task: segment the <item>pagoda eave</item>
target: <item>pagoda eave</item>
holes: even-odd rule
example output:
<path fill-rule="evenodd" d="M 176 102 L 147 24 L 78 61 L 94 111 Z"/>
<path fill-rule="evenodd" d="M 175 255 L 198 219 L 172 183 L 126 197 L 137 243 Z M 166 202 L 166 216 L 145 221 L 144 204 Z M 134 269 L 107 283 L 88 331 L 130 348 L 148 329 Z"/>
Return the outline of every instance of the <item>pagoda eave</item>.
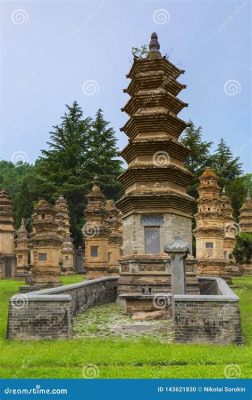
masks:
<path fill-rule="evenodd" d="M 143 214 L 143 209 L 145 213 L 154 213 L 161 212 L 174 213 L 180 215 L 185 215 L 189 218 L 192 218 L 192 209 L 197 201 L 187 194 L 183 195 L 179 194 L 176 192 L 170 191 L 163 193 L 133 193 L 125 194 L 118 202 L 117 200 L 116 206 L 120 209 L 124 216 L 128 215 L 132 213 L 139 213 Z"/>
<path fill-rule="evenodd" d="M 191 185 L 193 178 L 193 174 L 186 170 L 178 168 L 171 164 L 163 167 L 153 166 L 140 166 L 132 168 L 128 168 L 125 172 L 118 177 L 119 182 L 121 182 L 124 187 L 127 188 L 137 182 L 163 182 L 165 181 L 173 183 L 177 185 L 186 186 Z"/>
<path fill-rule="evenodd" d="M 124 89 L 123 92 L 128 94 L 133 97 L 141 90 L 160 90 L 161 87 L 166 90 L 175 96 L 177 96 L 181 91 L 187 87 L 185 84 L 182 84 L 174 79 L 173 77 L 166 78 L 164 74 L 160 73 L 153 76 L 154 75 L 139 76 L 134 78 L 130 83 L 127 88 Z"/>
<path fill-rule="evenodd" d="M 142 115 L 134 115 L 120 130 L 125 132 L 132 140 L 140 133 L 144 134 L 147 133 L 151 133 L 163 131 L 178 138 L 181 134 L 185 128 L 189 126 L 189 124 L 182 120 L 174 116 L 169 113 L 163 114 L 165 113 L 157 114 L 159 113 L 151 114 L 146 114 Z"/>
<path fill-rule="evenodd" d="M 139 141 L 131 142 L 121 151 L 120 155 L 124 158 L 127 163 L 129 163 L 136 157 L 150 155 L 154 153 L 160 152 L 164 153 L 165 151 L 169 157 L 170 152 L 174 157 L 183 162 L 184 162 L 190 152 L 188 148 L 181 143 L 177 142 L 171 138 L 168 140 L 149 140 L 148 142 L 144 141 Z"/>
<path fill-rule="evenodd" d="M 164 56 L 161 60 L 160 58 L 158 65 L 155 60 L 143 58 L 135 58 L 132 66 L 130 71 L 129 72 L 126 76 L 126 78 L 130 78 L 131 79 L 139 73 L 143 72 L 147 70 L 153 71 L 160 70 L 161 67 L 168 75 L 172 75 L 176 80 L 182 73 L 183 75 L 185 71 L 177 67 L 172 63 L 165 57 Z"/>
<path fill-rule="evenodd" d="M 185 103 L 170 93 L 168 92 L 162 92 L 153 94 L 148 92 L 146 93 L 139 93 L 135 96 L 131 98 L 121 110 L 121 111 L 125 112 L 130 116 L 134 115 L 138 109 L 149 107 L 165 107 L 176 114 L 178 114 L 183 108 L 188 106 L 188 103 Z"/>

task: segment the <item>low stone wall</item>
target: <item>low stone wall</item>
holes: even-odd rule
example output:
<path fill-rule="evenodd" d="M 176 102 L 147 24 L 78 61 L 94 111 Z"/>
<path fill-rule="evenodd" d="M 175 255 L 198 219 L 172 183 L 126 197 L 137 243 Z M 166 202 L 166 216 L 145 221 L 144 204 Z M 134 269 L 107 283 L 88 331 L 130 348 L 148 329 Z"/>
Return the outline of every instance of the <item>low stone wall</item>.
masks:
<path fill-rule="evenodd" d="M 175 341 L 180 342 L 231 344 L 240 344 L 243 340 L 240 317 L 239 304 L 239 298 L 233 292 L 224 280 L 220 278 L 199 278 L 201 292 L 201 296 L 187 295 L 174 295 L 173 313 L 175 333 Z"/>
<path fill-rule="evenodd" d="M 23 294 L 18 294 L 12 297 L 9 302 L 9 308 L 7 332 L 7 338 L 12 339 L 30 340 L 31 339 L 47 339 L 72 338 L 72 326 L 73 316 L 95 305 L 103 304 L 115 301 L 117 296 L 117 288 L 118 276 L 101 278 L 70 285 Z"/>

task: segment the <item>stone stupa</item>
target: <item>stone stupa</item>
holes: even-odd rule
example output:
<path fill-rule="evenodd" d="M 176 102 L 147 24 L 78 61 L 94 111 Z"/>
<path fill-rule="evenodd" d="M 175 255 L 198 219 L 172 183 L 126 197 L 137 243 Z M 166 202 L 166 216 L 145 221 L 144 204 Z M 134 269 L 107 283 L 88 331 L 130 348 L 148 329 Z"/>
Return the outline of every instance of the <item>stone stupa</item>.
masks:
<path fill-rule="evenodd" d="M 14 218 L 12 204 L 9 194 L 6 190 L 1 190 L 0 193 L 0 276 L 3 278 L 10 278 L 15 276 L 16 272 L 16 263 L 15 248 L 14 235 L 15 231 L 14 226 Z"/>
<path fill-rule="evenodd" d="M 121 129 L 129 138 L 128 144 L 121 153 L 128 165 L 127 170 L 118 178 L 125 189 L 125 195 L 115 204 L 122 211 L 123 235 L 123 256 L 121 260 L 120 277 L 118 285 L 118 293 L 126 299 L 135 294 L 167 292 L 171 291 L 171 270 L 170 259 L 164 251 L 164 247 L 178 237 L 187 243 L 190 249 L 192 245 L 192 212 L 195 200 L 187 194 L 187 188 L 192 181 L 193 177 L 184 164 L 190 151 L 179 141 L 179 137 L 188 124 L 178 117 L 178 113 L 188 105 L 176 96 L 186 87 L 176 79 L 185 72 L 178 68 L 165 57 L 161 55 L 157 34 L 153 33 L 151 37 L 148 56 L 144 58 L 134 58 L 134 62 L 127 77 L 131 80 L 130 85 L 123 91 L 131 97 L 121 110 L 129 114 L 129 120 Z M 199 293 L 194 263 L 188 260 L 186 271 L 186 293 Z"/>

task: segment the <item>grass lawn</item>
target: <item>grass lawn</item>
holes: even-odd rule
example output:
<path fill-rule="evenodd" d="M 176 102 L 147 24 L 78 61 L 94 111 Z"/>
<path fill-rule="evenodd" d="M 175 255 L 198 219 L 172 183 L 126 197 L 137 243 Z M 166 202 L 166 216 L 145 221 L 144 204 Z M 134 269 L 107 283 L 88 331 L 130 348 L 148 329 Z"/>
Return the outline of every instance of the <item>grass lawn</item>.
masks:
<path fill-rule="evenodd" d="M 71 340 L 35 341 L 9 341 L 5 339 L 7 318 L 8 300 L 13 294 L 18 292 L 18 288 L 23 282 L 12 280 L 0 280 L 0 378 L 84 378 L 88 370 L 103 378 L 225 378 L 224 371 L 227 366 L 234 364 L 234 369 L 241 378 L 252 378 L 252 277 L 240 277 L 233 280 L 235 291 L 241 298 L 241 316 L 246 343 L 241 346 L 234 346 L 166 344 L 162 344 L 150 339 L 142 339 L 136 342 L 128 342 L 120 339 L 92 338 L 84 338 Z M 83 280 L 83 276 L 63 277 L 64 285 Z"/>

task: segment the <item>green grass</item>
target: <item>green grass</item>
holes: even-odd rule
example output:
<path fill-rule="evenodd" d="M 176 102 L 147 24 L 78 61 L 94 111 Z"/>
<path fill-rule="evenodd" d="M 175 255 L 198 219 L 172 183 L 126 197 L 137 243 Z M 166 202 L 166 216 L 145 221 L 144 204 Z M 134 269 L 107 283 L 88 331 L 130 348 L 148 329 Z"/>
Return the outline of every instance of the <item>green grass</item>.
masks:
<path fill-rule="evenodd" d="M 63 285 L 67 285 L 75 283 L 82 282 L 85 278 L 85 276 L 83 275 L 70 275 L 68 276 L 61 276 L 61 280 L 63 284 Z"/>
<path fill-rule="evenodd" d="M 85 367 L 91 368 L 95 365 L 95 371 L 99 371 L 99 377 L 106 378 L 224 378 L 224 370 L 227 365 L 234 364 L 239 366 L 241 373 L 240 378 L 252 378 L 252 277 L 240 277 L 233 279 L 236 293 L 241 297 L 241 314 L 246 343 L 241 346 L 231 346 L 176 344 L 161 344 L 149 339 L 143 339 L 136 342 L 129 342 L 121 340 L 103 339 L 82 339 L 51 341 L 9 341 L 5 339 L 8 300 L 14 293 L 18 292 L 18 287 L 24 283 L 12 280 L 0 280 L 0 314 L 1 318 L 0 331 L 0 378 L 85 378 Z M 63 277 L 64 284 L 83 280 L 83 276 Z"/>

